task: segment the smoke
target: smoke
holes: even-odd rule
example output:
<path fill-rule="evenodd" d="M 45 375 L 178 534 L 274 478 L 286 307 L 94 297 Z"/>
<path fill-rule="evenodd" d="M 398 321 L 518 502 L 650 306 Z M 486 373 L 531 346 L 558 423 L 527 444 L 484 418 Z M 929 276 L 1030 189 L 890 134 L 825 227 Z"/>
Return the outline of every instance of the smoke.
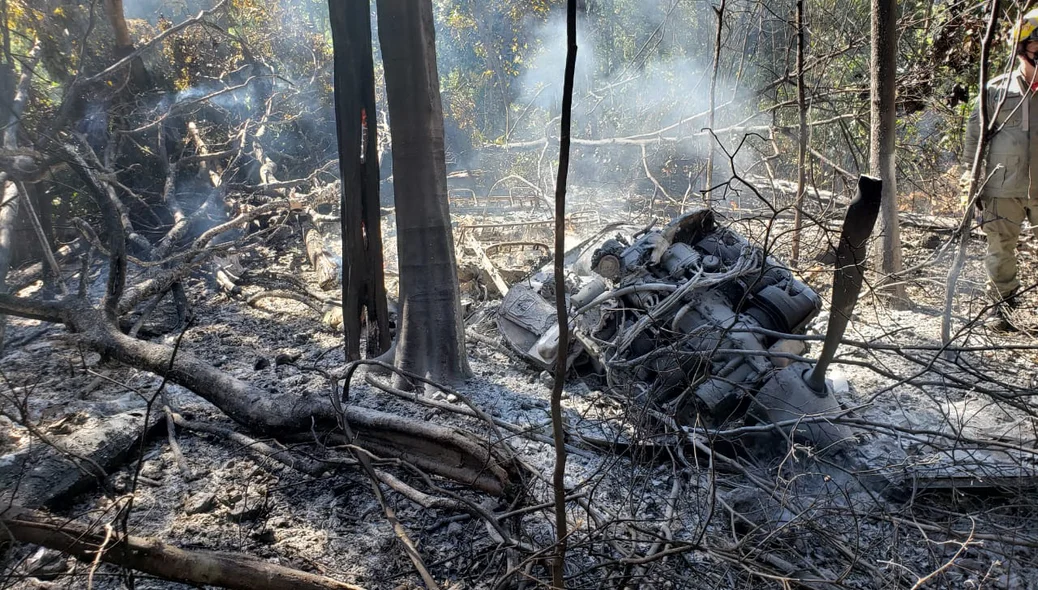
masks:
<path fill-rule="evenodd" d="M 630 17 L 635 33 L 626 33 L 642 43 L 636 59 L 623 60 L 629 56 L 604 55 L 600 48 L 609 42 L 603 37 L 610 33 L 608 26 L 599 23 L 592 29 L 586 21 L 578 22 L 577 40 L 578 46 L 574 94 L 579 116 L 596 128 L 614 119 L 618 122 L 603 129 L 628 135 L 649 132 L 706 110 L 709 106 L 709 96 L 712 47 L 703 43 L 712 33 L 712 28 L 700 23 L 699 30 L 676 30 L 677 22 L 662 28 L 660 19 L 667 18 L 663 2 L 639 4 L 640 10 Z M 540 46 L 527 61 L 519 78 L 521 92 L 513 107 L 517 110 L 526 109 L 528 105 L 557 113 L 560 109 L 566 50 L 565 15 L 558 15 L 538 27 L 532 35 Z M 722 71 L 717 94 L 718 105 L 733 98 L 734 88 Z"/>
<path fill-rule="evenodd" d="M 573 137 L 585 141 L 650 134 L 666 128 L 666 141 L 647 147 L 649 166 L 664 184 L 669 178 L 676 192 L 683 192 L 690 168 L 703 165 L 710 138 L 699 133 L 707 123 L 706 118 L 689 119 L 709 109 L 710 72 L 717 18 L 709 4 L 663 0 L 622 2 L 596 0 L 578 15 Z M 557 137 L 566 54 L 565 13 L 556 5 L 554 12 L 518 15 L 476 4 L 435 2 L 437 48 L 444 108 L 446 144 L 450 170 L 487 168 L 490 176 L 499 178 L 511 172 L 548 179 L 551 165 L 538 163 L 537 155 L 490 157 L 481 145 L 494 142 L 518 142 Z M 277 75 L 307 85 L 307 59 L 286 60 L 283 44 L 329 37 L 326 4 L 312 0 L 279 0 L 276 11 L 279 32 L 276 52 L 269 57 Z M 591 185 L 629 186 L 633 183 L 653 190 L 642 168 L 640 148 L 629 144 L 593 146 L 576 144 L 571 162 L 573 182 Z M 743 119 L 755 101 L 736 96 L 731 65 L 742 40 L 726 39 L 727 71 L 723 65 L 717 92 L 717 129 Z M 175 23 L 213 5 L 215 0 L 124 0 L 127 17 L 154 20 L 160 12 Z M 253 107 L 247 88 L 213 97 L 210 105 L 244 116 Z M 330 115 L 330 96 L 306 91 L 293 98 L 306 113 Z M 217 85 L 199 82 L 168 98 L 175 103 L 194 100 L 220 89 Z M 316 78 L 330 77 L 329 63 L 323 62 Z M 380 70 L 379 39 L 375 29 L 376 71 Z M 381 88 L 377 94 L 381 112 L 385 107 Z M 286 133 L 284 141 L 300 139 Z M 741 30 L 737 24 L 726 31 Z M 542 162 L 555 159 L 551 153 Z"/>
<path fill-rule="evenodd" d="M 247 85 L 239 85 L 232 90 L 228 90 L 226 85 L 215 82 L 209 82 L 196 85 L 177 92 L 172 102 L 176 104 L 185 103 L 205 98 L 206 102 L 216 107 L 231 111 L 251 113 L 255 107 L 251 100 L 252 93 Z"/>
<path fill-rule="evenodd" d="M 156 24 L 160 16 L 176 21 L 196 14 L 200 11 L 211 8 L 214 3 L 210 0 L 123 0 L 124 18 L 145 20 L 152 24 Z"/>
<path fill-rule="evenodd" d="M 558 110 L 561 104 L 567 47 L 566 24 L 565 15 L 557 15 L 547 22 L 539 25 L 533 35 L 540 45 L 526 65 L 519 81 L 521 92 L 518 103 L 524 109 L 527 104 L 537 108 Z M 578 53 L 575 68 L 574 96 L 585 94 L 594 84 L 596 64 L 594 45 L 588 42 L 587 33 L 584 27 L 578 27 L 577 36 Z"/>
<path fill-rule="evenodd" d="M 676 6 L 673 0 L 659 0 L 624 5 L 627 12 L 578 15 L 577 38 L 578 49 L 574 85 L 573 138 L 597 140 L 652 134 L 666 128 L 665 137 L 682 141 L 657 143 L 646 148 L 650 168 L 661 182 L 667 184 L 680 196 L 688 184 L 688 166 L 703 166 L 712 139 L 701 131 L 708 124 L 705 116 L 710 104 L 710 80 L 716 18 L 708 6 Z M 518 121 L 508 135 L 511 143 L 556 134 L 561 105 L 566 52 L 565 13 L 558 12 L 544 22 L 529 21 L 532 52 L 524 61 L 510 115 Z M 614 187 L 635 184 L 650 191 L 655 190 L 642 169 L 640 147 L 628 144 L 593 146 L 574 143 L 570 176 L 576 185 Z M 715 129 L 741 120 L 754 103 L 746 96 L 737 96 L 730 72 L 721 71 L 718 78 Z M 714 167 L 727 168 L 727 160 Z"/>

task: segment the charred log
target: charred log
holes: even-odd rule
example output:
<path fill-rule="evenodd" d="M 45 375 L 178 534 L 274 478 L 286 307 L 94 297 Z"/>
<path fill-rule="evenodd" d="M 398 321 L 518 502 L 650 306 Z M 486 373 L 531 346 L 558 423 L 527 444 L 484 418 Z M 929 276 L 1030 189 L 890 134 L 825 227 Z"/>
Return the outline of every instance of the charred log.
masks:
<path fill-rule="evenodd" d="M 79 302 L 42 304 L 0 294 L 0 312 L 47 321 L 64 323 L 79 335 L 81 343 L 102 354 L 131 366 L 160 375 L 191 390 L 220 409 L 232 419 L 253 432 L 275 436 L 311 431 L 315 426 L 332 428 L 343 418 L 358 436 L 356 443 L 386 457 L 400 457 L 426 471 L 464 483 L 491 494 L 503 495 L 509 480 L 506 462 L 484 442 L 465 432 L 359 407 L 346 407 L 341 414 L 325 398 L 276 394 L 258 388 L 219 370 L 193 354 L 161 344 L 134 339 L 119 331 L 102 313 Z"/>
<path fill-rule="evenodd" d="M 75 556 L 86 562 L 98 560 L 123 566 L 173 581 L 241 590 L 280 590 L 286 588 L 302 590 L 360 590 L 360 587 L 317 575 L 272 564 L 266 561 L 239 554 L 181 549 L 155 539 L 125 535 L 97 526 L 89 526 L 77 522 L 54 518 L 42 513 L 21 508 L 10 508 L 0 515 L 0 523 L 5 531 L 17 541 L 49 547 Z"/>
<path fill-rule="evenodd" d="M 16 454 L 0 466 L 0 505 L 12 504 L 28 508 L 51 506 L 69 499 L 91 487 L 102 483 L 109 473 L 118 468 L 138 445 L 142 438 L 162 423 L 154 419 L 144 427 L 144 409 L 132 409 L 112 416 L 83 418 L 77 414 L 66 419 L 78 423 L 70 434 L 61 436 L 38 432 L 36 436 L 47 439 L 24 452 Z"/>

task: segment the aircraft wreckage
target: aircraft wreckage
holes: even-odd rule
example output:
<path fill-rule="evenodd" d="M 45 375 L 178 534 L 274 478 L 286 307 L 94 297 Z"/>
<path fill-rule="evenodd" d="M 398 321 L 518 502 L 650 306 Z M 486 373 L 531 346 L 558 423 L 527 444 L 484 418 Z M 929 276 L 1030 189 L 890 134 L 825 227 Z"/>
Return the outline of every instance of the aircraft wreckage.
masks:
<path fill-rule="evenodd" d="M 566 354 L 569 368 L 603 374 L 612 389 L 627 393 L 635 402 L 651 405 L 684 423 L 717 424 L 741 417 L 780 424 L 799 439 L 821 446 L 837 445 L 853 436 L 847 427 L 824 420 L 842 411 L 825 376 L 862 287 L 861 261 L 880 206 L 880 181 L 862 176 L 857 197 L 849 207 L 838 247 L 832 306 L 826 338 L 817 363 L 791 362 L 807 350 L 801 336 L 823 307 L 820 297 L 781 263 L 731 229 L 720 225 L 712 211 L 703 209 L 682 216 L 661 229 L 635 230 L 627 226 L 612 226 L 567 253 L 566 262 L 572 345 Z M 498 312 L 498 328 L 510 346 L 531 363 L 546 370 L 556 362 L 558 335 L 554 282 L 550 264 L 510 289 Z"/>

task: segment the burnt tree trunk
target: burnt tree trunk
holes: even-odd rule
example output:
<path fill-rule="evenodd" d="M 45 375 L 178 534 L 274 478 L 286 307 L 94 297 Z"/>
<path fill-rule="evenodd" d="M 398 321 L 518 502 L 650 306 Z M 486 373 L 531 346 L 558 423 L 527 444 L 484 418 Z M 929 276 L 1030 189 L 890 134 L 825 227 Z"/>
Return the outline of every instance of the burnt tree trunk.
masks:
<path fill-rule="evenodd" d="M 401 317 L 394 363 L 400 368 L 441 382 L 457 381 L 469 374 L 459 302 L 459 289 L 447 197 L 443 117 L 437 70 L 432 5 L 430 0 L 377 0 L 379 37 L 383 56 L 393 149 L 398 253 L 400 268 Z"/>
<path fill-rule="evenodd" d="M 0 171 L 0 226 L 0 293 L 7 293 L 6 279 L 11 263 L 15 229 L 20 209 L 20 198 L 18 186 L 9 176 L 7 172 Z M 3 132 L 2 145 L 5 150 L 13 150 L 18 148 L 18 135 L 20 128 L 21 115 L 27 103 L 32 75 L 41 53 L 40 45 L 37 41 L 30 51 L 28 58 L 23 65 L 17 86 L 6 90 L 14 93 L 3 98 L 9 107 L 9 115 L 0 119 L 8 121 Z M 0 346 L 2 346 L 6 322 L 0 316 Z"/>
<path fill-rule="evenodd" d="M 347 358 L 353 360 L 360 358 L 360 337 L 362 320 L 367 322 L 367 356 L 375 356 L 388 350 L 390 343 L 387 303 L 384 278 L 379 190 L 379 174 L 370 10 L 369 2 L 329 0 L 329 12 L 334 50 L 334 72 L 335 106 L 341 180 L 340 219 L 342 238 L 342 272 L 343 327 Z"/>
<path fill-rule="evenodd" d="M 875 247 L 876 270 L 883 276 L 899 273 L 902 269 L 902 256 L 898 218 L 898 207 L 895 160 L 896 104 L 897 0 L 872 0 L 871 22 L 872 30 L 870 174 L 883 180 L 879 240 Z M 895 283 L 891 292 L 896 300 L 906 301 L 907 295 L 903 283 Z"/>
<path fill-rule="evenodd" d="M 123 0 L 104 0 L 104 8 L 115 37 L 115 45 L 114 56 L 117 61 L 135 52 L 134 43 L 125 18 Z M 135 90 L 144 90 L 150 88 L 151 84 L 150 77 L 141 58 L 137 57 L 131 61 L 129 73 L 131 88 Z"/>
<path fill-rule="evenodd" d="M 798 173 L 797 190 L 795 198 L 794 227 L 792 236 L 791 263 L 798 267 L 800 263 L 801 236 L 803 225 L 803 211 L 806 189 L 806 159 L 808 144 L 807 106 L 804 69 L 805 61 L 804 0 L 796 0 L 795 21 L 797 39 L 796 62 L 797 98 L 799 121 L 798 153 L 797 168 Z"/>

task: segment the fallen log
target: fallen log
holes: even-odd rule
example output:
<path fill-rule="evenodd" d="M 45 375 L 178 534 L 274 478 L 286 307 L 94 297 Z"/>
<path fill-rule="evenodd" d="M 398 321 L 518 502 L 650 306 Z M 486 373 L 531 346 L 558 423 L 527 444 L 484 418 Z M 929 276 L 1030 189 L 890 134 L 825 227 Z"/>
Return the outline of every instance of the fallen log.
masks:
<path fill-rule="evenodd" d="M 96 526 L 88 526 L 77 522 L 53 518 L 39 512 L 15 507 L 0 514 L 0 522 L 8 535 L 17 541 L 39 545 L 73 555 L 87 563 L 97 560 L 126 567 L 173 581 L 196 585 L 208 585 L 237 590 L 363 590 L 358 586 L 338 581 L 322 576 L 284 567 L 245 555 L 221 552 L 182 549 L 155 539 L 122 534 Z"/>
<path fill-rule="evenodd" d="M 44 262 L 40 261 L 20 270 L 11 273 L 8 278 L 8 283 L 12 292 L 16 292 L 34 283 L 43 279 L 45 270 L 44 267 Z M 83 251 L 88 245 L 86 241 L 82 238 L 77 238 L 68 244 L 61 246 L 54 254 L 56 261 L 61 264 L 66 262 Z"/>
<path fill-rule="evenodd" d="M 253 386 L 217 369 L 206 362 L 184 351 L 174 352 L 170 346 L 133 339 L 103 324 L 84 333 L 84 340 L 97 350 L 131 366 L 166 376 L 170 381 L 184 386 L 218 407 L 232 419 L 255 432 L 276 435 L 309 431 L 315 424 L 335 424 L 336 413 L 326 398 L 276 394 Z M 365 408 L 353 406 L 345 409 L 346 418 L 358 436 L 356 443 L 384 456 L 402 458 L 429 472 L 461 482 L 491 494 L 503 495 L 508 479 L 502 460 L 490 451 L 486 444 L 462 432 L 431 423 L 418 421 Z"/>
<path fill-rule="evenodd" d="M 0 461 L 0 506 L 11 504 L 32 508 L 50 506 L 68 499 L 100 482 L 111 472 L 118 468 L 138 446 L 142 436 L 146 436 L 162 423 L 161 415 L 153 415 L 148 427 L 144 428 L 144 408 L 137 408 L 106 417 L 90 417 L 75 426 L 69 434 L 62 435 L 39 432 L 48 439 L 24 451 L 3 457 Z M 68 419 L 77 422 L 77 414 Z"/>

